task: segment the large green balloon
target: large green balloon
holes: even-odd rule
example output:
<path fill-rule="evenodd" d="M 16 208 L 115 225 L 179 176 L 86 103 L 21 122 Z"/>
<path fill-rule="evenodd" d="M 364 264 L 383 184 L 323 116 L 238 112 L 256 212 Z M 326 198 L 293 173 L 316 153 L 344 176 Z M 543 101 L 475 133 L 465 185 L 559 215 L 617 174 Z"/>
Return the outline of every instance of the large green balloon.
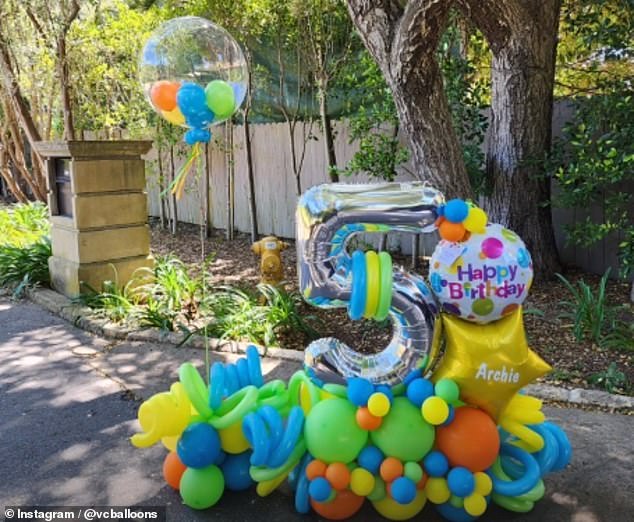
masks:
<path fill-rule="evenodd" d="M 236 103 L 235 96 L 233 89 L 228 83 L 222 80 L 213 80 L 206 85 L 205 92 L 207 106 L 212 110 L 215 116 L 215 120 L 219 120 L 229 118 L 234 112 Z"/>
<path fill-rule="evenodd" d="M 355 459 L 368 440 L 368 432 L 360 428 L 356 422 L 356 408 L 347 399 L 337 398 L 322 400 L 312 408 L 307 417 L 305 427 L 305 438 L 308 450 L 314 457 L 328 463 L 337 462 L 348 463 Z"/>
<path fill-rule="evenodd" d="M 180 491 L 183 502 L 188 506 L 195 509 L 206 509 L 216 504 L 223 494 L 225 484 L 224 477 L 220 469 L 216 465 L 211 465 L 204 468 L 188 468 L 181 477 L 180 486 Z"/>
<path fill-rule="evenodd" d="M 397 458 L 402 461 L 419 461 L 429 452 L 433 445 L 435 436 L 435 429 L 423 420 L 420 409 L 415 407 L 406 397 L 396 397 L 393 402 L 390 411 L 379 428 L 371 433 L 371 440 L 385 455 Z"/>

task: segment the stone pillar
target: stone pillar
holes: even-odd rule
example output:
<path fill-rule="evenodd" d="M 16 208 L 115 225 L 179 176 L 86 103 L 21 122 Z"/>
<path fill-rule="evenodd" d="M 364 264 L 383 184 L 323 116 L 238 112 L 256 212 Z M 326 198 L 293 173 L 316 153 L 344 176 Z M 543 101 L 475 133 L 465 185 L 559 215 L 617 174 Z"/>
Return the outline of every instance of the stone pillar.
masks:
<path fill-rule="evenodd" d="M 141 267 L 151 267 L 153 262 L 150 252 L 150 238 L 145 187 L 145 161 L 140 157 L 151 148 L 151 141 L 69 141 L 65 142 L 39 142 L 35 148 L 46 161 L 49 212 L 51 224 L 52 255 L 49 259 L 49 269 L 53 288 L 69 297 L 79 296 L 82 282 L 99 291 L 106 280 L 116 280 L 121 287 L 129 281 L 134 271 Z"/>

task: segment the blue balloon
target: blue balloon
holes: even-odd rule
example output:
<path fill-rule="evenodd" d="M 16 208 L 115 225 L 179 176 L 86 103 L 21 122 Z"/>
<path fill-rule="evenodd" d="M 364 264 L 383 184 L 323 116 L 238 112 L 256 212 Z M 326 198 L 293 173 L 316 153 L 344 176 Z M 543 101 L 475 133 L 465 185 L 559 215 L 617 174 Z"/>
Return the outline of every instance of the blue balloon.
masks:
<path fill-rule="evenodd" d="M 390 404 L 393 402 L 394 398 L 392 390 L 390 386 L 386 385 L 378 385 L 376 388 L 376 392 L 378 392 L 382 393 L 387 396 L 390 403 Z"/>
<path fill-rule="evenodd" d="M 211 134 L 208 130 L 199 128 L 193 128 L 186 132 L 184 136 L 184 141 L 189 145 L 193 145 L 198 142 L 203 143 L 209 142 L 211 138 Z"/>
<path fill-rule="evenodd" d="M 426 399 L 434 395 L 434 385 L 430 380 L 422 378 L 416 378 L 409 383 L 406 393 L 408 398 L 415 406 L 420 407 Z"/>
<path fill-rule="evenodd" d="M 204 89 L 200 86 L 193 83 L 184 83 L 177 91 L 176 99 L 178 107 L 184 116 L 189 116 L 204 112 L 205 109 L 209 110 L 206 104 L 206 99 Z"/>
<path fill-rule="evenodd" d="M 514 480 L 508 481 L 499 478 L 489 471 L 488 473 L 492 480 L 493 484 L 493 492 L 506 496 L 514 497 L 522 495 L 528 492 L 537 484 L 541 477 L 540 469 L 538 463 L 531 454 L 520 448 L 507 443 L 502 443 L 500 450 L 500 454 L 504 462 L 504 457 L 509 457 L 513 459 L 523 466 L 523 474 Z"/>
<path fill-rule="evenodd" d="M 392 482 L 390 491 L 392 497 L 398 504 L 409 504 L 415 499 L 417 492 L 416 484 L 410 479 L 406 477 L 399 477 Z"/>
<path fill-rule="evenodd" d="M 366 406 L 370 396 L 374 393 L 374 387 L 371 382 L 363 378 L 358 377 L 356 378 L 352 378 L 348 380 L 348 385 L 347 392 L 348 398 L 355 406 Z"/>
<path fill-rule="evenodd" d="M 449 471 L 447 478 L 449 488 L 451 493 L 459 497 L 466 497 L 472 494 L 475 489 L 475 480 L 473 474 L 467 468 L 461 467 L 455 467 Z"/>
<path fill-rule="evenodd" d="M 415 370 L 413 370 L 404 378 L 403 382 L 406 386 L 408 385 L 414 380 L 421 377 L 422 375 L 420 368 Z"/>
<path fill-rule="evenodd" d="M 317 502 L 325 502 L 329 498 L 332 491 L 332 488 L 329 481 L 322 477 L 318 477 L 310 482 L 308 490 L 310 497 L 314 499 Z"/>
<path fill-rule="evenodd" d="M 228 455 L 221 467 L 225 481 L 225 485 L 229 490 L 236 491 L 242 491 L 248 489 L 254 483 L 249 473 L 250 465 L 250 451 L 246 451 L 236 455 Z"/>
<path fill-rule="evenodd" d="M 214 119 L 214 114 L 210 110 L 205 108 L 205 109 L 195 113 L 186 116 L 186 124 L 193 129 L 204 129 L 212 123 Z"/>
<path fill-rule="evenodd" d="M 461 223 L 467 218 L 469 211 L 469 207 L 465 201 L 460 199 L 451 199 L 445 206 L 444 213 L 444 217 L 449 221 L 455 223 Z"/>
<path fill-rule="evenodd" d="M 436 505 L 437 510 L 443 517 L 451 522 L 470 522 L 475 521 L 478 517 L 471 516 L 462 508 L 457 508 L 453 506 L 448 502 L 442 504 Z"/>
<path fill-rule="evenodd" d="M 448 425 L 452 423 L 455 417 L 455 409 L 452 405 L 448 405 L 449 409 L 449 413 L 447 418 L 445 422 L 442 425 L 443 427 Z"/>
<path fill-rule="evenodd" d="M 177 444 L 177 453 L 180 459 L 186 466 L 194 468 L 203 468 L 208 466 L 214 464 L 220 455 L 221 447 L 220 439 L 216 430 L 209 424 L 202 422 L 198 422 L 189 425 L 182 433 Z"/>
<path fill-rule="evenodd" d="M 447 472 L 449 468 L 449 463 L 446 456 L 439 451 L 431 451 L 423 460 L 423 466 L 428 475 L 435 477 L 443 477 Z"/>
<path fill-rule="evenodd" d="M 383 454 L 379 448 L 375 446 L 367 446 L 362 449 L 357 459 L 360 466 L 368 471 L 373 474 L 378 474 L 381 464 L 384 458 Z"/>

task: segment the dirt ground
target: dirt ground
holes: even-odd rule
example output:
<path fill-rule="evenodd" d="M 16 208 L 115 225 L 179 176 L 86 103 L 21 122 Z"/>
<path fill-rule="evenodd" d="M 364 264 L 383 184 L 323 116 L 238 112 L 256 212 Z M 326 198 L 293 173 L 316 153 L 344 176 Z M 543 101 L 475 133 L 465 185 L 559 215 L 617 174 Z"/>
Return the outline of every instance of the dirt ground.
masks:
<path fill-rule="evenodd" d="M 556 369 L 544 379 L 550 382 L 572 387 L 596 387 L 588 382 L 592 375 L 606 370 L 612 361 L 625 374 L 630 385 L 634 382 L 634 365 L 632 353 L 603 349 L 589 341 L 577 343 L 573 336 L 571 322 L 558 316 L 563 311 L 559 303 L 568 297 L 566 289 L 558 279 L 545 282 L 535 282 L 524 306 L 525 310 L 540 311 L 525 315 L 526 330 L 530 346 Z M 244 234 L 237 234 L 235 240 L 225 240 L 224 231 L 213 230 L 205 243 L 205 254 L 214 254 L 210 277 L 214 283 L 253 287 L 258 281 L 258 258 L 250 250 L 250 238 Z M 370 321 L 350 321 L 345 310 L 319 310 L 304 304 L 301 311 L 321 337 L 330 336 L 336 337 L 364 352 L 379 352 L 388 342 L 391 335 L 391 326 Z M 172 253 L 194 267 L 201 265 L 201 245 L 199 227 L 180 224 L 176 237 L 163 230 L 155 223 L 152 227 L 152 248 L 154 255 L 164 255 Z M 612 281 L 607 285 L 610 304 L 628 304 L 630 319 L 634 308 L 629 302 L 629 283 Z M 291 247 L 283 252 L 287 290 L 297 291 L 295 246 L 291 241 Z M 302 350 L 310 340 L 299 333 L 284 337 L 281 344 L 286 348 Z M 595 275 L 582 273 L 571 269 L 563 274 L 574 283 L 580 278 L 595 287 L 600 278 Z M 409 265 L 409 259 L 396 257 L 394 261 Z M 424 266 L 421 273 L 427 274 Z"/>

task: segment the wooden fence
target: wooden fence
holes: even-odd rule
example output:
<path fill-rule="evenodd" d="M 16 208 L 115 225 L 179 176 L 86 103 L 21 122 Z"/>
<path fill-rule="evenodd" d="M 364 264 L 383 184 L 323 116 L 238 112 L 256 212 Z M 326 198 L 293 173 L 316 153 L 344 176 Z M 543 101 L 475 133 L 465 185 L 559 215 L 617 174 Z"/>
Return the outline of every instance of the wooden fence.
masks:
<path fill-rule="evenodd" d="M 296 186 L 292 168 L 287 125 L 283 123 L 251 125 L 258 228 L 259 234 L 271 234 L 286 238 L 293 238 L 295 234 L 295 210 L 297 199 Z M 209 203 L 208 222 L 213 228 L 227 229 L 227 198 L 233 198 L 233 221 L 236 230 L 246 232 L 250 231 L 246 157 L 244 149 L 244 136 L 242 127 L 233 127 L 234 156 L 230 157 L 223 146 L 226 137 L 224 128 L 214 129 L 214 143 L 210 145 L 207 160 L 209 164 Z M 563 262 L 596 273 L 602 273 L 610 266 L 614 275 L 618 271 L 617 248 L 622 237 L 617 234 L 588 248 L 565 245 L 564 225 L 582 220 L 587 216 L 600 219 L 603 212 L 602 204 L 597 207 L 583 210 L 555 209 L 553 213 L 557 243 Z M 301 180 L 302 192 L 312 186 L 329 181 L 319 128 L 313 128 L 314 138 L 307 141 Z M 177 204 L 178 221 L 199 224 L 205 214 L 201 206 L 204 181 L 191 175 L 185 194 Z M 338 165 L 342 168 L 359 148 L 355 142 L 351 144 L 349 130 L 345 123 L 335 122 L 335 146 Z M 160 202 L 157 169 L 157 153 L 154 149 L 148 156 L 148 182 L 149 212 L 151 216 L 160 216 Z M 553 121 L 553 135 L 559 137 L 563 125 L 570 117 L 572 110 L 569 104 L 562 103 L 555 106 Z M 410 254 L 412 246 L 411 236 L 398 235 L 389 238 L 388 248 L 399 248 L 403 253 Z M 430 255 L 437 240 L 435 234 L 420 237 L 422 255 Z M 300 123 L 295 131 L 295 142 L 301 155 L 304 139 L 303 130 Z M 176 170 L 184 162 L 187 149 L 179 146 L 175 155 Z M 363 174 L 340 180 L 353 183 L 369 182 L 369 178 Z M 228 186 L 229 162 L 233 162 L 235 184 Z M 412 176 L 403 171 L 396 180 L 411 181 Z"/>

